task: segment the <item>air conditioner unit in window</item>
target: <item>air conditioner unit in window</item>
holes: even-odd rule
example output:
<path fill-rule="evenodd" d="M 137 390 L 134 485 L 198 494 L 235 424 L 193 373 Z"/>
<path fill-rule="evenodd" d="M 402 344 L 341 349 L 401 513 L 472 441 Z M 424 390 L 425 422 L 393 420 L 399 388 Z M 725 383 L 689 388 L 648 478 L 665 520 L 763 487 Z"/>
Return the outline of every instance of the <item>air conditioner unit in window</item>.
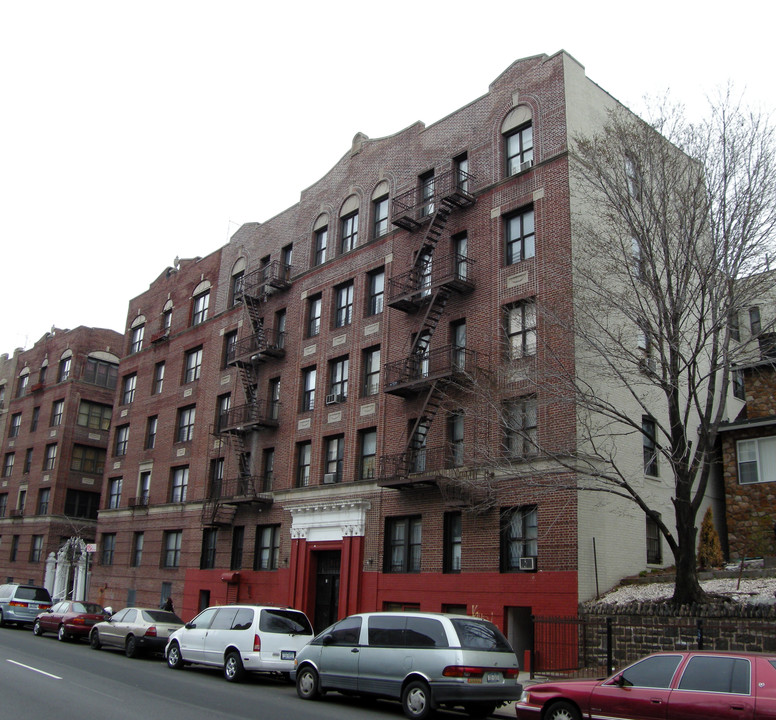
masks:
<path fill-rule="evenodd" d="M 526 160 L 520 164 L 520 172 L 522 172 L 526 170 L 531 168 L 533 165 L 533 160 Z"/>
<path fill-rule="evenodd" d="M 519 566 L 520 570 L 525 571 L 536 571 L 536 557 L 526 557 L 528 556 L 519 558 Z"/>
<path fill-rule="evenodd" d="M 337 473 L 325 473 L 323 479 L 323 484 L 332 484 L 337 482 Z"/>
<path fill-rule="evenodd" d="M 337 402 L 337 394 L 328 394 L 327 396 L 326 394 L 325 402 L 327 405 L 334 404 Z"/>

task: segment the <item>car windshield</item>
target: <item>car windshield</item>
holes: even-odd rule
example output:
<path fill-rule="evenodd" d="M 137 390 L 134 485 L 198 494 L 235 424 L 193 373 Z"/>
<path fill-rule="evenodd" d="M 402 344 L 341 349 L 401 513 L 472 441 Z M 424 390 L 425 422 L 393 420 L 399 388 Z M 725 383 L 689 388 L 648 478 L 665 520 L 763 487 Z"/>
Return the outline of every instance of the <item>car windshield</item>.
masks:
<path fill-rule="evenodd" d="M 147 610 L 142 613 L 145 620 L 152 623 L 158 622 L 159 623 L 164 623 L 183 624 L 182 619 L 172 612 L 159 610 Z"/>
<path fill-rule="evenodd" d="M 276 633 L 287 633 L 294 634 L 313 635 L 313 630 L 306 616 L 301 612 L 292 610 L 266 609 L 262 611 L 260 619 L 260 630 L 265 632 Z"/>
<path fill-rule="evenodd" d="M 99 614 L 103 614 L 104 610 L 101 606 L 95 603 L 74 602 L 71 607 L 71 611 L 76 613 Z"/>
<path fill-rule="evenodd" d="M 23 600 L 30 600 L 38 602 L 52 602 L 48 592 L 45 588 L 31 587 L 19 587 L 15 594 L 16 598 Z"/>
<path fill-rule="evenodd" d="M 456 631 L 463 649 L 512 653 L 513 651 L 506 639 L 497 627 L 490 622 L 473 618 L 453 618 L 452 623 Z"/>

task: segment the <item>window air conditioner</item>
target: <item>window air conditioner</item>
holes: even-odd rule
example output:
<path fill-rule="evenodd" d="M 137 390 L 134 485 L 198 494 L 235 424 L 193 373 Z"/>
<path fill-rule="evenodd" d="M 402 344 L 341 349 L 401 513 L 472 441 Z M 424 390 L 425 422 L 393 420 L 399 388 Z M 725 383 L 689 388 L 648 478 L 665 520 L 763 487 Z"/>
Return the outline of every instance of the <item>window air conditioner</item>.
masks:
<path fill-rule="evenodd" d="M 334 404 L 337 402 L 337 394 L 328 394 L 327 396 L 326 394 L 325 402 L 327 405 Z"/>
<path fill-rule="evenodd" d="M 337 473 L 325 473 L 323 479 L 324 484 L 332 484 L 337 482 Z"/>
<path fill-rule="evenodd" d="M 520 570 L 525 571 L 536 571 L 536 557 L 521 557 L 519 560 L 519 566 Z"/>
<path fill-rule="evenodd" d="M 531 168 L 533 165 L 533 160 L 529 160 L 522 162 L 520 165 L 520 172 L 522 172 L 526 170 Z"/>

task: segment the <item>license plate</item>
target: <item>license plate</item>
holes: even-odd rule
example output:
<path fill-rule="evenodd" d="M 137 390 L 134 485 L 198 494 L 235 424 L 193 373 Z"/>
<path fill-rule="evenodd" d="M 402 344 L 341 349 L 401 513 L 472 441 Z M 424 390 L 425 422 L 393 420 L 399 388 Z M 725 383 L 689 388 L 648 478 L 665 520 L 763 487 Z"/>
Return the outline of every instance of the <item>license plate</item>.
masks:
<path fill-rule="evenodd" d="M 281 651 L 281 660 L 294 660 L 295 658 L 295 651 Z"/>
<path fill-rule="evenodd" d="M 488 672 L 486 675 L 486 683 L 502 682 L 502 673 L 498 672 Z"/>

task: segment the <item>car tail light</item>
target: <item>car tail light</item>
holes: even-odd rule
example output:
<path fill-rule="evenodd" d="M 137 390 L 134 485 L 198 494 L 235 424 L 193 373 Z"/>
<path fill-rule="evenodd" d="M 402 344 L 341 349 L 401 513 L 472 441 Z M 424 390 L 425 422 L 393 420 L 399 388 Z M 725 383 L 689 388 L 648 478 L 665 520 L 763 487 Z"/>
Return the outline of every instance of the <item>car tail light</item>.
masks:
<path fill-rule="evenodd" d="M 75 617 L 71 619 L 71 624 L 76 625 L 84 625 L 86 620 L 82 617 Z"/>
<path fill-rule="evenodd" d="M 21 607 L 25 608 L 28 607 L 28 603 L 16 601 L 11 601 L 10 603 L 9 601 L 9 606 L 16 607 Z"/>
<path fill-rule="evenodd" d="M 154 626 L 150 626 L 146 631 L 144 634 L 147 637 L 157 637 L 157 628 Z"/>
<path fill-rule="evenodd" d="M 482 678 L 487 672 L 497 672 L 502 674 L 505 679 L 512 679 L 518 676 L 519 670 L 515 668 L 482 667 L 466 666 L 447 666 L 443 672 L 443 676 L 448 677 L 475 678 Z"/>
<path fill-rule="evenodd" d="M 255 634 L 254 637 L 253 651 L 256 652 L 260 652 L 261 650 L 261 642 L 260 638 L 258 634 Z"/>

